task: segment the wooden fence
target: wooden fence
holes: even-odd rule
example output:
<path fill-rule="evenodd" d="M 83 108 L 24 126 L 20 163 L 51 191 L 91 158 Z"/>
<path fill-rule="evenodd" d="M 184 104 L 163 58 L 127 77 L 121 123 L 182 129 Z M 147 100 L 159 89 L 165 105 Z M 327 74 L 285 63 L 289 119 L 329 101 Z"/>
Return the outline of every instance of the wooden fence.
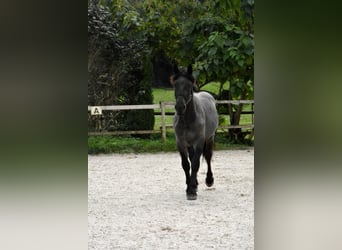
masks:
<path fill-rule="evenodd" d="M 173 109 L 174 111 L 175 102 L 161 102 L 158 104 L 134 105 L 123 105 L 101 106 L 88 106 L 88 112 L 95 108 L 102 111 L 109 111 L 132 110 L 142 110 L 147 109 L 160 110 L 160 112 L 154 112 L 154 115 L 161 115 L 161 121 L 160 130 L 150 130 L 128 131 L 110 131 L 92 132 L 88 132 L 88 135 L 116 135 L 139 134 L 146 134 L 161 133 L 163 141 L 167 140 L 166 139 L 166 132 L 168 128 L 173 128 L 173 124 L 166 124 L 166 116 L 170 115 L 174 116 L 174 112 L 166 112 L 166 109 Z M 235 128 L 239 128 L 250 129 L 254 130 L 254 100 L 219 100 L 215 102 L 220 105 L 227 104 L 231 104 L 235 105 L 242 104 L 252 104 L 252 111 L 243 111 L 242 114 L 250 114 L 252 117 L 252 124 L 242 125 L 231 125 L 219 128 L 228 128 L 226 129 Z"/>

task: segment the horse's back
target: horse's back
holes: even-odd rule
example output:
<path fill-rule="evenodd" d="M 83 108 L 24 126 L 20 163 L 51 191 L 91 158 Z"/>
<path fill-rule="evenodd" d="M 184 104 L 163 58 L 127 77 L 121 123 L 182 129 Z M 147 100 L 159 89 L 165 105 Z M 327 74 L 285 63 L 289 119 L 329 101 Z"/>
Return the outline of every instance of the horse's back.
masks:
<path fill-rule="evenodd" d="M 198 103 L 197 104 L 204 112 L 205 117 L 205 121 L 206 139 L 210 138 L 210 137 L 214 136 L 216 130 L 218 126 L 218 115 L 217 113 L 215 100 L 212 95 L 206 92 L 197 92 L 199 93 L 194 93 L 195 99 L 197 99 Z"/>
<path fill-rule="evenodd" d="M 206 103 L 204 102 L 211 103 L 212 106 L 213 104 L 215 108 L 215 100 L 212 95 L 207 92 L 203 91 L 200 92 L 194 93 L 195 96 L 197 96 L 197 98 L 201 100 L 201 103 Z"/>

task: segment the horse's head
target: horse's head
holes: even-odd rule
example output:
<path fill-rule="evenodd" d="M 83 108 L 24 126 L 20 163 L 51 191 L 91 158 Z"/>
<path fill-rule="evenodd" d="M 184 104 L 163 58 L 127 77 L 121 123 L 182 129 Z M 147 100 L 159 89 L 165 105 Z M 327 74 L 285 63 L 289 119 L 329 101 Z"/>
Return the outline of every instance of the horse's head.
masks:
<path fill-rule="evenodd" d="M 171 83 L 174 87 L 175 91 L 175 95 L 176 103 L 175 107 L 177 114 L 181 116 L 185 114 L 187 107 L 188 104 L 192 101 L 194 84 L 195 82 L 194 78 L 192 75 L 192 67 L 193 66 L 189 65 L 186 72 L 180 72 L 177 66 L 178 65 L 175 65 L 174 70 L 175 74 L 171 77 Z"/>

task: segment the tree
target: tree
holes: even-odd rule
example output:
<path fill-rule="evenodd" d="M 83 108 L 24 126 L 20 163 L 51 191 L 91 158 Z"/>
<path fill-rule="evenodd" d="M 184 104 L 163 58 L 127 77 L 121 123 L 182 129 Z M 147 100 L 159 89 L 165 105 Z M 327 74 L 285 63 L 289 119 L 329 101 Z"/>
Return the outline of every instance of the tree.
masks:
<path fill-rule="evenodd" d="M 223 0 L 209 1 L 198 1 L 194 0 L 180 1 L 151 0 L 139 5 L 139 19 L 139 25 L 136 30 L 141 33 L 151 50 L 151 56 L 161 51 L 171 58 L 184 65 L 194 63 L 194 71 L 200 88 L 212 82 L 221 82 L 221 87 L 217 97 L 221 98 L 224 93 L 228 93 L 228 99 L 253 99 L 254 89 L 254 0 L 237 0 L 227 1 Z M 229 105 L 228 109 L 230 116 L 230 124 L 239 125 L 243 105 Z M 244 142 L 244 136 L 241 129 L 230 129 L 228 135 L 229 140 L 233 142 Z M 225 90 L 223 84 L 229 82 L 229 89 Z"/>
<path fill-rule="evenodd" d="M 212 5 L 212 11 L 208 12 L 200 18 L 189 24 L 186 30 L 185 36 L 190 37 L 197 43 L 196 50 L 197 54 L 195 66 L 201 86 L 214 81 L 220 82 L 221 86 L 219 96 L 223 95 L 223 84 L 228 81 L 229 82 L 228 99 L 253 99 L 254 91 L 254 29 L 253 31 L 254 17 L 253 11 L 254 5 L 254 1 L 242 0 L 244 1 L 233 1 L 229 2 L 223 1 L 216 1 L 216 4 Z M 228 109 L 231 125 L 239 125 L 243 104 L 237 105 L 228 105 Z M 228 139 L 232 142 L 245 142 L 244 135 L 240 128 L 228 130 Z M 228 19 L 224 17 L 231 17 Z"/>
<path fill-rule="evenodd" d="M 229 99 L 253 99 L 254 89 L 254 0 L 218 0 L 210 1 L 188 0 L 171 1 L 161 0 L 133 1 L 123 0 L 104 1 L 110 7 L 114 20 L 120 24 L 120 38 L 127 39 L 137 38 L 142 41 L 152 60 L 162 55 L 172 60 L 176 60 L 180 65 L 194 64 L 194 73 L 200 88 L 212 82 L 220 82 L 221 87 L 217 97 L 222 97 L 226 92 Z M 234 125 L 239 125 L 243 105 L 229 105 L 230 123 Z M 227 137 L 233 142 L 244 142 L 244 136 L 241 129 L 230 129 Z M 224 89 L 224 83 L 228 83 L 228 89 Z"/>
<path fill-rule="evenodd" d="M 133 39 L 127 40 L 120 32 L 120 23 L 113 21 L 112 15 L 106 7 L 96 4 L 90 3 L 88 6 L 88 71 L 89 75 L 88 80 L 88 105 L 138 104 L 149 104 L 153 102 L 150 80 L 151 65 L 147 59 L 147 52 L 142 41 L 138 39 Z M 103 123 L 100 124 L 102 129 L 111 130 L 118 129 L 125 130 L 152 129 L 154 125 L 154 119 L 153 110 L 140 110 L 138 111 L 128 111 L 116 113 L 110 112 L 104 114 Z M 99 124 L 90 118 L 90 122 L 89 126 L 94 129 Z"/>

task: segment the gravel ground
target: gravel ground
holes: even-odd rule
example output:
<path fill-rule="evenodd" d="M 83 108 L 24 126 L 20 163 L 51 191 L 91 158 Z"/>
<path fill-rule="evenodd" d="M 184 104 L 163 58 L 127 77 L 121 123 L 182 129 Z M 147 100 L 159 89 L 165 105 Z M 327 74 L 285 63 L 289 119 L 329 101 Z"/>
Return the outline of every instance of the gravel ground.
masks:
<path fill-rule="evenodd" d="M 88 156 L 88 221 L 89 249 L 159 249 L 234 249 L 238 250 L 249 249 L 254 249 L 254 149 L 245 150 L 215 151 L 212 164 L 215 183 L 210 189 L 205 184 L 206 164 L 202 159 L 198 177 L 199 184 L 197 201 L 190 201 L 186 199 L 185 188 L 185 178 L 178 153 L 142 154 L 120 154 Z"/>

